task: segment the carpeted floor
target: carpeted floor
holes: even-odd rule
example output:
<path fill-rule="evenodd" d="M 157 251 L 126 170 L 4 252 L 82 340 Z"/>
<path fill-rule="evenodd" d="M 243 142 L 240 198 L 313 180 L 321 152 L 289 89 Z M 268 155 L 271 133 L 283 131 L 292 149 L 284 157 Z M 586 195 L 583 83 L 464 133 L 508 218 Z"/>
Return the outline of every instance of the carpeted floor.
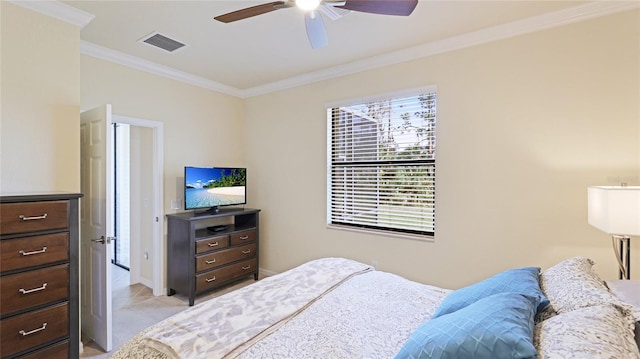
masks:
<path fill-rule="evenodd" d="M 117 266 L 113 266 L 112 300 L 113 306 L 113 350 L 109 353 L 105 353 L 96 343 L 82 339 L 84 346 L 84 352 L 79 356 L 83 358 L 102 359 L 109 358 L 112 352 L 118 349 L 128 340 L 142 330 L 188 307 L 187 297 L 179 294 L 171 296 L 153 296 L 151 289 L 141 284 L 129 285 L 129 272 Z M 196 298 L 196 304 L 253 283 L 254 281 L 250 276 L 245 281 L 240 281 Z"/>

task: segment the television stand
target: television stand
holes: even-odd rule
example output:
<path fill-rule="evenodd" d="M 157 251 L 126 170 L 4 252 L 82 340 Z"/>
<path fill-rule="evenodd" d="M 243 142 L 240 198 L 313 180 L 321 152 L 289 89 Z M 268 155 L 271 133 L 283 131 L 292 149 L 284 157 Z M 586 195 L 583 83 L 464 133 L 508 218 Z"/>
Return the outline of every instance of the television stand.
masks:
<path fill-rule="evenodd" d="M 176 293 L 180 293 L 188 297 L 189 306 L 194 305 L 196 295 L 216 289 L 229 283 L 253 276 L 253 280 L 258 280 L 259 268 L 259 209 L 250 209 L 225 207 L 217 213 L 186 212 L 166 215 L 167 219 L 167 295 L 170 296 Z M 212 226 L 211 220 L 225 220 L 228 224 Z"/>

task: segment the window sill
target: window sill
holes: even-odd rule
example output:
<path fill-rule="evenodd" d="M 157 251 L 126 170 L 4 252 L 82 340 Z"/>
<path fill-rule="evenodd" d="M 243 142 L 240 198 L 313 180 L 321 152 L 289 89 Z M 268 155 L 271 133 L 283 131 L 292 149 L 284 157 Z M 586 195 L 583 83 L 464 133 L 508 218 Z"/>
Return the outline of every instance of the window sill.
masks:
<path fill-rule="evenodd" d="M 434 236 L 423 235 L 419 235 L 397 232 L 380 230 L 359 228 L 348 226 L 332 224 L 327 224 L 326 228 L 334 230 L 339 230 L 362 233 L 364 234 L 375 235 L 397 238 L 415 240 L 423 242 L 435 242 Z"/>

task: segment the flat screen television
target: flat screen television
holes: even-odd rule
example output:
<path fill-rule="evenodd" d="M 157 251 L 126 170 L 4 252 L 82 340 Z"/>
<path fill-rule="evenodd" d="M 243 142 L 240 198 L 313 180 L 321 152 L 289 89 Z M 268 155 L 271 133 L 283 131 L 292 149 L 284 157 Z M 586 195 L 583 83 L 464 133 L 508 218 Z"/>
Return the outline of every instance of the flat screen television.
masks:
<path fill-rule="evenodd" d="M 184 178 L 184 202 L 185 210 L 196 210 L 201 209 L 213 212 L 217 212 L 220 207 L 225 206 L 242 205 L 246 204 L 246 168 L 227 168 L 215 167 L 211 168 L 203 167 L 185 167 Z"/>

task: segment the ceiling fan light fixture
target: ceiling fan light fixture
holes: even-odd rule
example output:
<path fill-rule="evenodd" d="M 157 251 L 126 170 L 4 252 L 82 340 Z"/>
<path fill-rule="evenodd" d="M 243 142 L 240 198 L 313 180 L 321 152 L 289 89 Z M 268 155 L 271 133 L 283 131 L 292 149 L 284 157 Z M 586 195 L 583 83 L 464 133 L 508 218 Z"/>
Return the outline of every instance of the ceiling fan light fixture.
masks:
<path fill-rule="evenodd" d="M 297 6 L 301 9 L 307 11 L 309 11 L 317 9 L 320 4 L 321 0 L 295 0 Z"/>

